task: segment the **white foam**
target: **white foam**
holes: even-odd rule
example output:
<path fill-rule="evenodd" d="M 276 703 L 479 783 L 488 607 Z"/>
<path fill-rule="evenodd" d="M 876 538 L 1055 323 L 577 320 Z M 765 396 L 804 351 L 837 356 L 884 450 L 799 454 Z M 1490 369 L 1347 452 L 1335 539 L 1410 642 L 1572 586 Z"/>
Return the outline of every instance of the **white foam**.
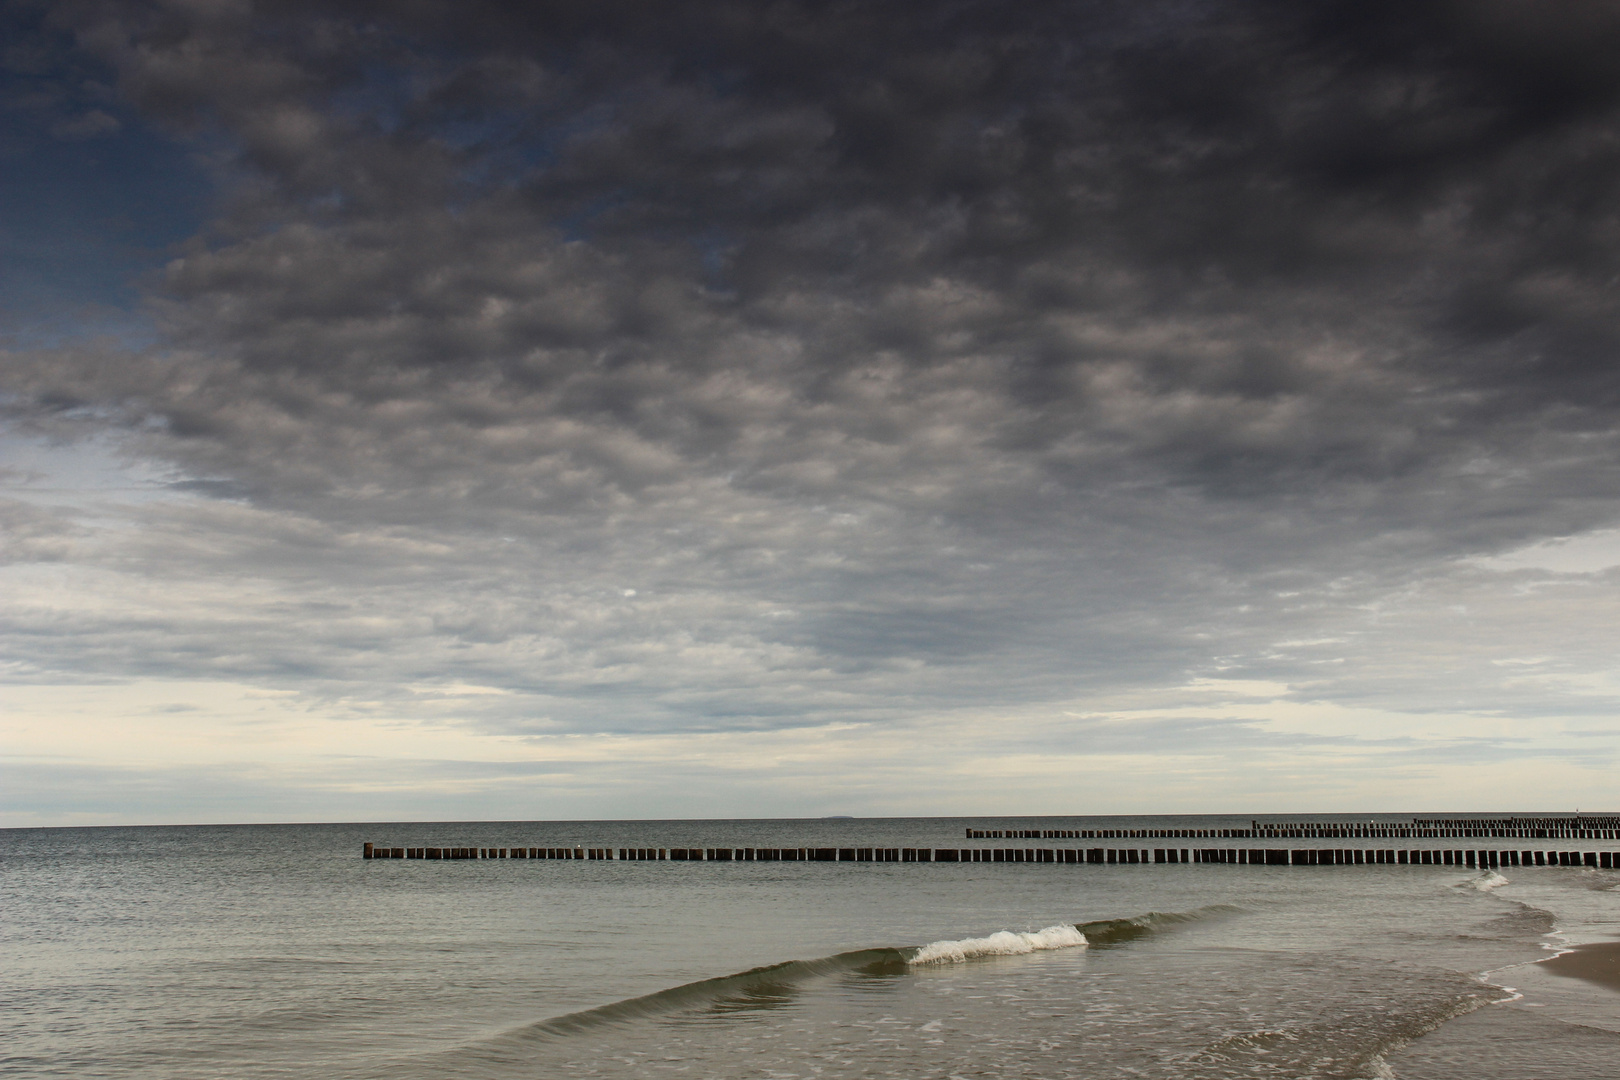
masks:
<path fill-rule="evenodd" d="M 1488 892 L 1510 883 L 1509 879 L 1492 870 L 1487 869 L 1476 877 L 1461 883 L 1460 887 L 1471 888 L 1483 892 Z"/>
<path fill-rule="evenodd" d="M 1397 1080 L 1397 1074 L 1381 1054 L 1374 1053 L 1367 1062 L 1369 1080 Z"/>
<path fill-rule="evenodd" d="M 1073 925 L 1056 925 L 1034 932 L 1001 931 L 987 937 L 937 941 L 919 948 L 907 961 L 912 964 L 923 964 L 949 962 L 962 962 L 973 957 L 999 955 L 1015 955 L 1087 945 L 1087 938 Z"/>

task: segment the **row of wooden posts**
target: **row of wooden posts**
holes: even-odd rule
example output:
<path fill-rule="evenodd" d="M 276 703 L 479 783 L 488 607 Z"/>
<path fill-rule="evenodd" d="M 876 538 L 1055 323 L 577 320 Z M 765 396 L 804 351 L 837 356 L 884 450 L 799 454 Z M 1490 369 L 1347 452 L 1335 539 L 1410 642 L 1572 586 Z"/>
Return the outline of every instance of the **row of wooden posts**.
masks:
<path fill-rule="evenodd" d="M 1218 848 L 1109 849 L 993 848 L 951 849 L 905 848 L 691 848 L 391 847 L 366 843 L 363 847 L 364 859 L 541 859 L 689 861 L 986 862 L 1027 862 L 1081 864 L 1150 864 L 1329 865 L 1443 865 L 1470 868 L 1533 866 L 1563 866 L 1620 869 L 1620 852 L 1516 850 L 1363 849 L 1240 849 Z"/>
<path fill-rule="evenodd" d="M 1512 821 L 1483 822 L 1343 823 L 1252 823 L 1251 828 L 1080 830 L 1050 829 L 998 830 L 966 828 L 966 839 L 1410 839 L 1563 839 L 1620 840 L 1620 827 L 1604 818 L 1576 824 L 1543 819 L 1519 819 Z"/>
<path fill-rule="evenodd" d="M 1514 817 L 1490 819 L 1414 819 L 1409 822 L 1301 822 L 1295 823 L 1251 822 L 1250 835 L 1259 838 L 1378 838 L 1457 839 L 1480 838 L 1511 839 L 1569 839 L 1610 840 L 1620 838 L 1620 818 L 1604 815 L 1573 817 Z"/>

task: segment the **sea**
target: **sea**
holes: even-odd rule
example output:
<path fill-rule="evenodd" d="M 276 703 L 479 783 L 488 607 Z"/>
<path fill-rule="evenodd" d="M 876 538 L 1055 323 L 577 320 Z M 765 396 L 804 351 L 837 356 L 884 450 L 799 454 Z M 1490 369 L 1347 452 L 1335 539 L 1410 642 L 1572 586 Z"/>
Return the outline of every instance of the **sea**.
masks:
<path fill-rule="evenodd" d="M 1620 872 L 1586 867 L 1342 866 L 1167 864 L 361 859 L 362 845 L 607 847 L 1012 847 L 1013 840 L 966 840 L 967 830 L 1191 830 L 1248 827 L 1246 816 L 301 824 L 0 830 L 0 1076 L 190 1080 L 439 1080 L 443 1078 L 1050 1078 L 1551 1080 L 1620 1077 L 1620 993 L 1538 964 L 1572 946 L 1620 939 Z M 1620 843 L 1489 841 L 1475 846 L 1620 850 Z M 1087 847 L 1106 841 L 1042 840 L 1015 846 Z"/>

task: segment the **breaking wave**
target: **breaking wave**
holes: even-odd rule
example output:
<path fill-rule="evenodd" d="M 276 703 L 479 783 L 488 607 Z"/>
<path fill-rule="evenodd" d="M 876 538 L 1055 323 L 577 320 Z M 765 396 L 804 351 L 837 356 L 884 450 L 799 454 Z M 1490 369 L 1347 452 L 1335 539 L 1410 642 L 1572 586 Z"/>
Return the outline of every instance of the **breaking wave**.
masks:
<path fill-rule="evenodd" d="M 1054 925 L 1036 932 L 1001 931 L 986 937 L 936 941 L 919 948 L 908 959 L 908 963 L 915 965 L 948 962 L 962 962 L 974 957 L 1025 954 L 1033 952 L 1084 946 L 1088 944 L 1087 938 L 1075 925 Z"/>
<path fill-rule="evenodd" d="M 916 966 L 1022 954 L 1090 945 L 1117 945 L 1195 921 L 1233 914 L 1242 909 L 1223 904 L 1179 913 L 1151 912 L 1134 917 L 1051 926 L 1035 932 L 1002 931 L 983 937 L 942 940 L 918 947 L 882 947 L 845 952 L 817 959 L 789 961 L 677 986 L 595 1008 L 544 1020 L 507 1034 L 525 1040 L 554 1038 L 688 1009 L 728 1012 L 770 1007 L 797 994 L 799 985 L 818 978 L 847 977 L 879 979 L 901 977 Z"/>
<path fill-rule="evenodd" d="M 808 960 L 793 960 L 685 984 L 532 1023 L 489 1036 L 457 1050 L 453 1058 L 435 1055 L 435 1076 L 491 1075 L 532 1060 L 536 1046 L 605 1029 L 622 1028 L 659 1017 L 679 1016 L 689 1021 L 711 1020 L 793 1008 L 814 982 L 831 979 L 875 986 L 886 981 L 905 978 L 920 967 L 1088 946 L 1117 947 L 1137 939 L 1195 921 L 1232 914 L 1242 909 L 1228 906 L 1212 906 L 1181 913 L 1150 912 L 1135 917 L 1050 926 L 1036 932 L 1002 931 L 985 936 L 943 940 L 920 946 L 867 948 Z"/>
<path fill-rule="evenodd" d="M 1457 887 L 1472 889 L 1482 892 L 1488 892 L 1510 883 L 1509 879 L 1492 870 L 1487 869 L 1475 877 L 1460 883 Z"/>

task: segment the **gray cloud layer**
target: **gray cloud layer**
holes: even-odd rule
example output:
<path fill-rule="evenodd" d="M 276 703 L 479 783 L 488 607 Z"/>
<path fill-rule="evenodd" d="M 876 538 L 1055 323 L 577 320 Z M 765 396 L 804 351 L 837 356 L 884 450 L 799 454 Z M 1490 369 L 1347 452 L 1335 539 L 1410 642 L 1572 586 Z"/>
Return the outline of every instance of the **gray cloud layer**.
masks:
<path fill-rule="evenodd" d="M 1550 691 L 1506 682 L 1491 662 L 1537 647 L 1579 672 L 1606 661 L 1577 644 L 1614 606 L 1606 586 L 1511 602 L 1501 577 L 1451 561 L 1606 524 L 1619 517 L 1615 287 L 1620 278 L 1620 6 L 1356 3 L 630 4 L 52 4 L 50 24 L 112 72 L 126 102 L 182 139 L 224 139 L 221 216 L 147 284 L 163 346 L 138 354 L 99 344 L 4 357 L 14 424 L 62 437 L 113 425 L 133 453 L 176 468 L 172 497 L 134 507 L 116 537 L 85 537 L 80 517 L 21 504 L 6 512 L 16 560 L 68 559 L 126 579 L 118 611 L 14 610 L 5 648 L 31 672 L 259 679 L 377 708 L 414 708 L 402 687 L 452 678 L 517 691 L 468 714 L 490 731 L 717 729 L 907 718 L 934 710 L 1063 701 L 1217 672 L 1295 682 L 1340 701 L 1537 714 Z"/>

